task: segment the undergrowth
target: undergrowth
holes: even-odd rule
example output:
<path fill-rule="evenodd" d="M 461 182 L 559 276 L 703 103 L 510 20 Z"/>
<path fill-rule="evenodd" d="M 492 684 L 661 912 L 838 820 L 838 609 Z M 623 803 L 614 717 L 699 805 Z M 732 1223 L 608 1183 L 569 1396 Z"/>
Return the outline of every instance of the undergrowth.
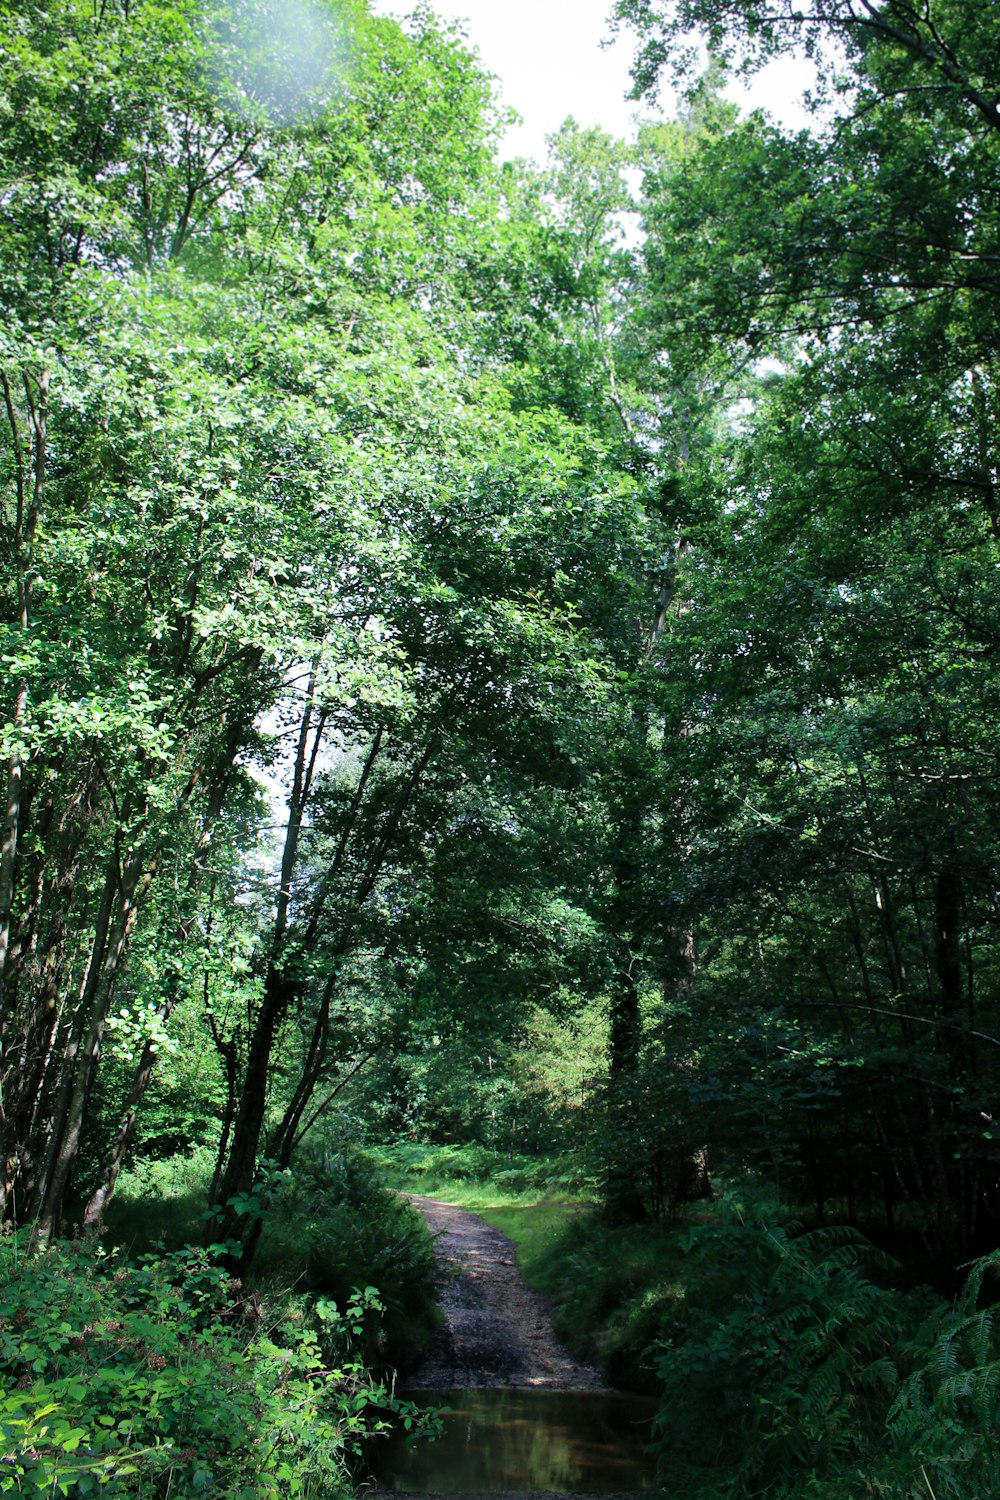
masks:
<path fill-rule="evenodd" d="M 502 1201 L 536 1201 L 544 1193 L 586 1194 L 590 1186 L 572 1159 L 497 1153 L 479 1144 L 445 1145 L 403 1142 L 385 1148 L 368 1147 L 366 1155 L 395 1189 L 448 1197 L 464 1206 L 477 1208 L 483 1203 Z"/>
<path fill-rule="evenodd" d="M 366 1370 L 354 1351 L 364 1323 L 379 1301 L 368 1287 L 339 1308 L 320 1298 L 277 1327 L 248 1314 L 244 1290 L 219 1264 L 225 1246 L 129 1259 L 96 1251 L 93 1243 L 57 1243 L 35 1254 L 20 1237 L 8 1236 L 0 1244 L 0 1488 L 33 1496 L 172 1497 L 176 1500 L 270 1500 L 348 1493 L 351 1465 L 368 1433 L 382 1429 L 401 1405 Z"/>
<path fill-rule="evenodd" d="M 660 1390 L 658 1445 L 671 1494 L 682 1500 L 853 1500 L 860 1495 L 899 1500 L 984 1500 L 1000 1492 L 1000 1457 L 995 1446 L 1000 1410 L 1000 1333 L 992 1309 L 980 1305 L 984 1277 L 1000 1265 L 1000 1254 L 975 1263 L 953 1308 L 931 1290 L 894 1285 L 895 1268 L 866 1238 L 844 1225 L 802 1232 L 761 1215 L 741 1218 L 720 1214 L 710 1229 L 699 1225 L 683 1238 L 686 1296 L 677 1300 L 651 1352 Z"/>
<path fill-rule="evenodd" d="M 0 1240 L 0 1488 L 31 1495 L 216 1497 L 220 1500 L 272 1500 L 346 1493 L 361 1444 L 397 1416 L 412 1428 L 422 1421 L 412 1407 L 395 1399 L 375 1373 L 415 1360 L 429 1341 L 435 1320 L 432 1241 L 418 1214 L 379 1181 L 369 1162 L 351 1153 L 306 1158 L 294 1172 L 265 1174 L 262 1190 L 264 1226 L 250 1279 L 243 1286 L 223 1268 L 232 1246 L 192 1247 L 211 1233 L 212 1215 L 204 1210 L 213 1163 L 206 1153 L 140 1165 L 124 1176 L 108 1217 L 105 1242 L 59 1243 L 36 1254 L 22 1236 Z"/>
<path fill-rule="evenodd" d="M 380 1370 L 409 1368 L 429 1344 L 436 1321 L 433 1242 L 419 1215 L 389 1189 L 370 1162 L 356 1152 L 304 1155 L 293 1171 L 272 1173 L 263 1190 L 264 1226 L 249 1276 L 269 1307 L 281 1309 L 291 1297 L 324 1297 L 344 1306 L 356 1287 L 377 1286 L 383 1311 L 379 1320 L 368 1320 L 362 1333 L 360 1351 L 367 1363 Z M 108 1214 L 108 1239 L 132 1256 L 164 1247 L 169 1251 L 206 1236 L 206 1206 L 213 1161 L 206 1152 L 186 1158 L 141 1164 L 123 1177 Z"/>

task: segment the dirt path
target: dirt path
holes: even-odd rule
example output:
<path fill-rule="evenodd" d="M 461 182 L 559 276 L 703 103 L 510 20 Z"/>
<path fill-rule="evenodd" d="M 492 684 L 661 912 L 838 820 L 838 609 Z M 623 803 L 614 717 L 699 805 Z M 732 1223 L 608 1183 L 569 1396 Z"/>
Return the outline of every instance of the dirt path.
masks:
<path fill-rule="evenodd" d="M 602 1391 L 608 1389 L 596 1369 L 576 1362 L 557 1341 L 546 1300 L 526 1287 L 517 1264 L 514 1245 L 502 1232 L 467 1210 L 429 1197 L 407 1194 L 435 1236 L 440 1268 L 440 1304 L 445 1318 L 428 1356 L 407 1380 L 413 1387 L 433 1390 L 472 1387 L 535 1387 L 569 1391 Z"/>

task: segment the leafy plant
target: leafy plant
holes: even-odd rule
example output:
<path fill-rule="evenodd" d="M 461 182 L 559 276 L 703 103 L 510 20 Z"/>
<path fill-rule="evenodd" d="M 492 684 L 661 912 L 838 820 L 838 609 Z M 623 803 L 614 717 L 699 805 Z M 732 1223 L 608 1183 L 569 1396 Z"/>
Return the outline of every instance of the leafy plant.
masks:
<path fill-rule="evenodd" d="M 0 1371 L 7 1389 L 0 1411 L 3 1446 L 0 1486 L 29 1494 L 223 1496 L 228 1500 L 276 1500 L 348 1489 L 349 1468 L 369 1435 L 385 1429 L 395 1415 L 418 1421 L 414 1409 L 371 1379 L 354 1352 L 365 1318 L 381 1307 L 371 1287 L 353 1294 L 342 1308 L 330 1300 L 319 1300 L 296 1325 L 265 1326 L 260 1305 L 219 1264 L 220 1246 L 144 1257 L 133 1263 L 80 1244 L 58 1243 L 40 1254 L 25 1253 L 12 1237 L 2 1244 L 4 1280 L 0 1295 Z"/>
<path fill-rule="evenodd" d="M 262 1236 L 254 1261 L 254 1278 L 277 1285 L 287 1285 L 293 1274 L 301 1291 L 346 1305 L 354 1287 L 375 1284 L 379 1290 L 378 1318 L 369 1317 L 354 1333 L 355 1346 L 370 1364 L 380 1369 L 411 1366 L 428 1345 L 437 1320 L 433 1244 L 421 1219 L 405 1201 L 385 1187 L 363 1155 L 344 1150 L 328 1157 L 308 1156 L 300 1167 L 277 1178 L 269 1199 Z"/>
<path fill-rule="evenodd" d="M 884 1415 L 896 1386 L 901 1309 L 899 1296 L 871 1280 L 865 1271 L 886 1261 L 862 1236 L 842 1226 L 799 1234 L 762 1219 L 692 1229 L 683 1243 L 697 1295 L 678 1301 L 667 1331 L 654 1348 L 653 1361 L 663 1389 L 656 1441 L 676 1494 L 728 1500 L 764 1494 L 839 1495 L 836 1485 L 853 1481 L 884 1439 Z"/>
<path fill-rule="evenodd" d="M 1000 1337 L 994 1309 L 980 1307 L 986 1275 L 997 1270 L 997 1253 L 975 1262 L 953 1307 L 926 1289 L 904 1292 L 890 1285 L 892 1264 L 857 1233 L 843 1226 L 798 1233 L 760 1216 L 691 1231 L 685 1241 L 687 1296 L 677 1300 L 668 1327 L 651 1352 L 662 1388 L 656 1440 L 672 1494 L 699 1500 L 745 1500 L 762 1495 L 778 1500 L 851 1500 L 862 1493 L 888 1500 L 970 1500 L 996 1493 L 1000 1477 L 995 1438 L 1000 1411 Z"/>
<path fill-rule="evenodd" d="M 995 1439 L 1000 1421 L 1000 1333 L 995 1306 L 980 1307 L 986 1278 L 1000 1271 L 1000 1253 L 996 1252 L 973 1263 L 954 1308 L 938 1309 L 923 1321 L 904 1353 L 909 1372 L 899 1388 L 886 1420 L 897 1467 L 906 1466 L 913 1487 L 899 1494 L 933 1493 L 937 1500 L 961 1500 L 965 1496 L 991 1495 L 1000 1491 L 1000 1456 Z"/>

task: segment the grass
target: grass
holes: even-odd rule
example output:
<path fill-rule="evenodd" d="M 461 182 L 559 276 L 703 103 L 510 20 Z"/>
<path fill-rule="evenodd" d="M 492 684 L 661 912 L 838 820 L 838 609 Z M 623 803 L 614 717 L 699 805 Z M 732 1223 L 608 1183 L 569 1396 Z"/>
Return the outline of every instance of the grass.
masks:
<path fill-rule="evenodd" d="M 571 1178 L 563 1163 L 553 1159 L 496 1157 L 478 1147 L 421 1146 L 408 1144 L 370 1154 L 395 1189 L 427 1194 L 475 1212 L 508 1235 L 517 1248 L 519 1263 L 529 1285 L 538 1290 L 552 1292 L 550 1269 L 561 1248 L 591 1216 L 596 1203 L 583 1189 L 567 1190 Z"/>
<path fill-rule="evenodd" d="M 366 1155 L 394 1188 L 446 1197 L 465 1206 L 477 1209 L 493 1201 L 506 1202 L 533 1201 L 544 1193 L 563 1192 L 572 1197 L 586 1195 L 586 1183 L 573 1165 L 558 1158 L 499 1154 L 477 1144 L 458 1146 L 402 1142 L 386 1148 L 368 1148 Z"/>
<path fill-rule="evenodd" d="M 500 1201 L 482 1205 L 479 1210 L 487 1221 L 502 1230 L 515 1244 L 521 1269 L 528 1283 L 533 1289 L 550 1293 L 554 1291 L 553 1270 L 559 1263 L 560 1252 L 567 1242 L 576 1238 L 582 1226 L 588 1223 L 592 1208 L 588 1202 L 568 1197 L 542 1195 L 532 1200 L 512 1202 Z"/>

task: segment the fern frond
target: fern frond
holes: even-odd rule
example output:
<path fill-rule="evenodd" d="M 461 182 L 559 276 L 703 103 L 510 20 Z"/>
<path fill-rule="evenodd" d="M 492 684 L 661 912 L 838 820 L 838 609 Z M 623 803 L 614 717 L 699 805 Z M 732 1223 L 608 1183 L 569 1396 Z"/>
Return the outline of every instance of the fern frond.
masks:
<path fill-rule="evenodd" d="M 838 1372 L 833 1366 L 831 1361 L 814 1372 L 805 1387 L 800 1398 L 800 1405 L 803 1412 L 810 1415 L 830 1408 L 841 1395 L 842 1383 Z"/>
<path fill-rule="evenodd" d="M 932 1367 L 939 1381 L 944 1381 L 952 1377 L 960 1369 L 955 1346 L 956 1340 L 954 1336 L 950 1335 L 939 1341 L 932 1352 Z"/>
<path fill-rule="evenodd" d="M 989 1274 L 1000 1276 L 1000 1250 L 995 1250 L 972 1262 L 957 1304 L 961 1312 L 975 1312 L 984 1281 Z"/>
<path fill-rule="evenodd" d="M 974 1325 L 970 1330 L 970 1336 L 969 1340 L 973 1363 L 977 1365 L 985 1365 L 989 1363 L 993 1344 L 993 1319 L 991 1311 L 985 1311 L 978 1316 Z"/>

